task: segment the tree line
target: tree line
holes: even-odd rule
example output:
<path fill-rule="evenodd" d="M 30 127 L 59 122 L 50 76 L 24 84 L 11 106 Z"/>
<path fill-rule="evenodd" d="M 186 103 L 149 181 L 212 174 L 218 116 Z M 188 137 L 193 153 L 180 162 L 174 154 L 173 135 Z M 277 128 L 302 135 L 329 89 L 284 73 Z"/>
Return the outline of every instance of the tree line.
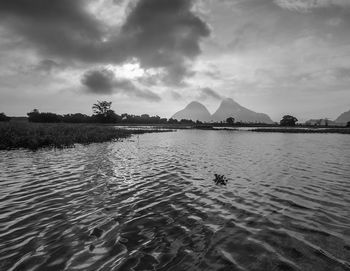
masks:
<path fill-rule="evenodd" d="M 93 114 L 89 116 L 81 113 L 67 114 L 62 115 L 49 112 L 40 112 L 37 108 L 27 114 L 29 122 L 52 123 L 114 123 L 137 124 L 171 124 L 194 125 L 194 124 L 201 125 L 204 123 L 200 121 L 194 121 L 186 119 L 179 120 L 171 118 L 169 119 L 156 116 L 151 116 L 147 114 L 135 115 L 125 113 L 120 115 L 116 114 L 114 110 L 111 109 L 112 102 L 104 101 L 97 101 L 92 107 Z M 285 115 L 280 122 L 280 126 L 295 126 L 298 119 L 290 115 Z M 234 117 L 229 117 L 224 121 L 216 124 L 230 125 L 233 126 L 248 125 L 247 123 L 237 122 L 236 123 Z M 11 120 L 11 118 L 0 112 L 0 122 L 7 122 Z M 350 122 L 348 122 L 346 127 L 350 127 Z"/>
<path fill-rule="evenodd" d="M 66 114 L 62 115 L 48 112 L 40 112 L 37 108 L 27 114 L 29 122 L 54 123 L 61 123 L 59 122 L 68 123 L 116 123 L 139 124 L 195 124 L 196 122 L 189 120 L 184 119 L 179 121 L 175 119 L 162 118 L 158 116 L 151 116 L 147 114 L 138 115 L 134 115 L 125 113 L 120 115 L 116 114 L 114 110 L 111 109 L 112 102 L 102 101 L 98 101 L 97 103 L 93 104 L 92 109 L 93 113 L 91 116 L 84 114 L 80 113 L 70 114 Z"/>

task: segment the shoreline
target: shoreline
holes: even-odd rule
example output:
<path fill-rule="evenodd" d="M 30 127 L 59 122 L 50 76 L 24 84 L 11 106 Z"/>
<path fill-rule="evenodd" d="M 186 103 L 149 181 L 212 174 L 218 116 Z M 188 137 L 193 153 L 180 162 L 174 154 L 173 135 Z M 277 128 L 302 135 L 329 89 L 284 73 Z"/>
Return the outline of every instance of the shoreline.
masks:
<path fill-rule="evenodd" d="M 154 133 L 165 132 L 170 132 L 175 131 L 170 129 L 136 129 L 132 130 L 124 129 L 119 129 L 113 126 L 108 125 L 88 124 L 68 124 L 58 123 L 54 124 L 42 123 L 13 123 L 0 123 L 0 150 L 28 149 L 34 151 L 43 148 L 51 148 L 58 149 L 74 147 L 75 144 L 80 144 L 87 145 L 93 143 L 99 143 L 124 139 L 136 134 Z"/>
<path fill-rule="evenodd" d="M 290 128 L 260 128 L 248 130 L 249 131 L 253 132 L 270 133 L 298 133 L 302 134 L 311 133 L 316 134 L 314 133 L 323 134 L 327 133 L 346 134 L 350 134 L 350 128 L 343 128 L 345 127 L 339 128 L 310 128 L 296 127 L 292 127 Z"/>
<path fill-rule="evenodd" d="M 233 125 L 229 126 L 224 124 L 220 125 L 205 124 L 201 125 L 182 125 L 176 124 L 172 125 L 150 124 L 125 124 L 121 125 L 117 124 L 79 124 L 57 123 L 41 123 L 19 122 L 6 122 L 0 124 L 0 150 L 7 150 L 22 149 L 37 150 L 41 148 L 69 148 L 74 147 L 74 144 L 81 144 L 85 145 L 93 143 L 98 143 L 118 140 L 129 137 L 135 134 L 167 132 L 184 129 L 199 130 L 228 131 L 241 131 L 267 133 L 286 133 L 313 134 L 317 133 L 322 134 L 330 133 L 337 134 L 350 134 L 350 127 L 305 127 L 301 126 L 292 127 Z"/>

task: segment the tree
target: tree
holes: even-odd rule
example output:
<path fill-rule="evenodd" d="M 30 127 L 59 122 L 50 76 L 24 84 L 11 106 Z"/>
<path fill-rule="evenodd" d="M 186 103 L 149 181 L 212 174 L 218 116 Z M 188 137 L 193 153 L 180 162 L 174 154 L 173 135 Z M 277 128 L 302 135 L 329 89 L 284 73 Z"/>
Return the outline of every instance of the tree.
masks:
<path fill-rule="evenodd" d="M 226 119 L 226 123 L 230 124 L 228 125 L 233 125 L 235 123 L 235 119 L 232 117 L 230 117 Z"/>
<path fill-rule="evenodd" d="M 347 127 L 350 127 L 350 121 L 348 122 L 347 123 Z"/>
<path fill-rule="evenodd" d="M 7 114 L 3 113 L 0 113 L 0 122 L 6 122 L 10 121 L 11 118 L 5 115 Z"/>
<path fill-rule="evenodd" d="M 280 122 L 280 125 L 283 126 L 295 126 L 295 125 L 298 120 L 298 119 L 290 115 L 285 115 Z"/>
<path fill-rule="evenodd" d="M 39 122 L 39 119 L 40 113 L 38 109 L 32 109 L 34 110 L 30 112 L 28 114 L 27 112 L 29 122 Z"/>
<path fill-rule="evenodd" d="M 92 109 L 94 113 L 94 114 L 91 118 L 92 122 L 103 123 L 116 123 L 121 121 L 122 117 L 118 115 L 112 110 L 110 109 L 111 107 L 112 102 L 102 101 L 97 101 L 97 103 L 92 105 Z"/>
<path fill-rule="evenodd" d="M 169 124 L 177 124 L 178 122 L 178 120 L 176 119 L 170 118 L 168 121 Z"/>
<path fill-rule="evenodd" d="M 86 123 L 91 122 L 91 117 L 84 114 L 78 113 L 74 113 L 76 114 L 67 114 L 62 117 L 62 121 L 68 123 Z"/>
<path fill-rule="evenodd" d="M 110 110 L 112 102 L 102 101 L 97 101 L 97 103 L 93 104 L 92 109 L 94 113 L 94 114 L 98 115 L 102 115 L 106 117 L 111 109 Z"/>
<path fill-rule="evenodd" d="M 182 124 L 194 124 L 194 121 L 193 121 L 189 119 L 181 119 L 180 122 Z"/>
<path fill-rule="evenodd" d="M 34 110 L 28 113 L 27 112 L 29 122 L 33 122 L 50 123 L 55 123 L 60 122 L 63 120 L 63 116 L 61 116 L 61 115 L 49 112 L 39 112 L 39 110 L 35 109 Z"/>

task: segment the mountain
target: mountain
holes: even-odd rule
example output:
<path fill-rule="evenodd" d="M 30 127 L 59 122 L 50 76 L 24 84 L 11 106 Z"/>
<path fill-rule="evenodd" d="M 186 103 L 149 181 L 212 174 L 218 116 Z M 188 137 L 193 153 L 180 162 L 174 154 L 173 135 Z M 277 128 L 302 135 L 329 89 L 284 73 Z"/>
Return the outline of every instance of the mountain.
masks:
<path fill-rule="evenodd" d="M 189 104 L 182 110 L 176 113 L 171 118 L 179 120 L 184 119 L 189 119 L 195 121 L 199 120 L 205 122 L 210 120 L 211 116 L 209 112 L 205 106 L 198 102 L 194 101 Z"/>
<path fill-rule="evenodd" d="M 343 113 L 334 121 L 337 123 L 346 123 L 350 121 L 350 110 L 348 111 Z"/>
<path fill-rule="evenodd" d="M 246 108 L 242 106 L 230 98 L 225 98 L 222 102 L 216 112 L 212 115 L 212 119 L 216 121 L 224 121 L 229 117 L 233 117 L 237 123 L 239 121 L 244 122 L 254 122 L 271 124 L 274 123 L 268 115 L 261 113 L 257 113 Z"/>

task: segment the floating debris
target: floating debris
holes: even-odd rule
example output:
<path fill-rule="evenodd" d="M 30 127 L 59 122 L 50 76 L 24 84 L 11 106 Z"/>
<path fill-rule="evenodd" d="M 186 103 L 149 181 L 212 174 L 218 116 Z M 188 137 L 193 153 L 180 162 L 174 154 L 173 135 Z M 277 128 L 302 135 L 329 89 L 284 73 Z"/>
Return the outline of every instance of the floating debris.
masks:
<path fill-rule="evenodd" d="M 102 236 L 103 230 L 100 229 L 96 227 L 97 228 L 94 228 L 90 235 L 90 236 L 94 236 L 98 238 L 100 238 Z"/>
<path fill-rule="evenodd" d="M 226 185 L 228 181 L 224 175 L 214 174 L 215 175 L 215 179 L 212 181 L 214 181 L 216 185 Z"/>

